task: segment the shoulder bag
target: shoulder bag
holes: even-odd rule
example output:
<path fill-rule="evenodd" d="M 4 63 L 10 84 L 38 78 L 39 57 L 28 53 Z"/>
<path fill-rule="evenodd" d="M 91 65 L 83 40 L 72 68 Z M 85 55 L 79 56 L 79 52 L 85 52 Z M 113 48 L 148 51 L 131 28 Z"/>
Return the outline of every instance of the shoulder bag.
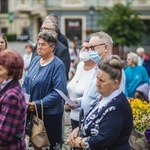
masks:
<path fill-rule="evenodd" d="M 43 103 L 41 99 L 41 119 L 39 119 L 38 114 L 37 108 L 35 103 L 35 107 L 36 115 L 33 115 L 33 126 L 31 131 L 30 142 L 35 146 L 39 148 L 50 146 L 50 144 L 46 131 L 44 124 L 43 115 Z"/>

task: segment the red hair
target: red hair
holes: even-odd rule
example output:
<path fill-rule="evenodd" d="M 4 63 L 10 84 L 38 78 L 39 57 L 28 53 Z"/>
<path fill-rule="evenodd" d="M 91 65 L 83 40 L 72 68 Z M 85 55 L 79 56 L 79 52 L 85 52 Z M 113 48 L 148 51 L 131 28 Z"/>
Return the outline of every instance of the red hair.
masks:
<path fill-rule="evenodd" d="M 16 51 L 14 50 L 7 49 L 4 51 L 0 52 L 0 65 L 1 65 L 7 69 L 8 71 L 8 76 L 12 76 L 15 79 L 21 79 L 22 77 L 24 64 L 22 56 Z"/>

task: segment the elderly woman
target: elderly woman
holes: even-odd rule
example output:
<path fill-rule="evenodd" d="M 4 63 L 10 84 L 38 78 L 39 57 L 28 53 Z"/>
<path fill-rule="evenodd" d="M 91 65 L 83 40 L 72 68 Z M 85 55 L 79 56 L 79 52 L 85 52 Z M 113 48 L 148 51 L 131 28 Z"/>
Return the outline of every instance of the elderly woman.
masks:
<path fill-rule="evenodd" d="M 145 83 L 148 83 L 149 82 L 148 75 L 146 70 L 143 66 L 139 66 L 137 65 L 138 63 L 138 58 L 137 54 L 136 54 L 132 52 L 130 52 L 129 54 L 128 52 L 127 59 L 127 63 L 128 67 L 125 70 L 126 79 L 125 88 L 125 95 L 129 98 L 130 98 L 134 97 L 135 91 L 136 93 L 136 88 L 141 85 Z"/>
<path fill-rule="evenodd" d="M 97 83 L 97 89 L 100 94 L 101 92 L 101 98 L 94 103 L 90 110 L 85 117 L 83 121 L 82 135 L 80 138 L 77 133 L 79 129 L 77 128 L 72 132 L 69 138 L 69 144 L 73 147 L 84 148 L 92 150 L 130 150 L 130 147 L 128 141 L 132 129 L 133 121 L 132 114 L 130 106 L 125 96 L 121 90 L 119 88 L 121 78 L 122 70 L 122 65 L 121 61 L 118 56 L 113 55 L 109 57 L 108 57 L 103 60 L 98 64 Z"/>
<path fill-rule="evenodd" d="M 26 150 L 25 139 L 24 140 L 25 135 L 24 126 L 25 126 L 26 110 L 26 104 L 24 94 L 20 84 L 18 80 L 22 77 L 23 69 L 23 61 L 22 57 L 19 53 L 14 50 L 7 50 L 0 52 L 0 149 L 5 150 L 14 150 L 12 149 L 19 150 Z"/>
<path fill-rule="evenodd" d="M 27 103 L 29 107 L 29 110 L 35 109 L 35 103 L 38 109 L 41 107 L 40 100 L 42 100 L 44 107 L 44 122 L 48 136 L 51 146 L 51 150 L 55 149 L 59 149 L 61 146 L 62 123 L 62 116 L 64 108 L 64 102 L 60 95 L 54 89 L 58 89 L 65 93 L 66 93 L 66 74 L 65 67 L 63 63 L 58 57 L 54 56 L 54 51 L 56 44 L 57 39 L 55 33 L 51 31 L 43 30 L 38 34 L 37 39 L 38 44 L 37 45 L 37 51 L 39 56 L 36 56 L 32 61 L 29 68 L 27 75 L 23 84 L 24 89 L 27 94 L 30 94 L 30 101 L 31 102 Z"/>
<path fill-rule="evenodd" d="M 7 50 L 7 40 L 5 36 L 3 35 L 5 34 L 0 33 L 0 52 L 5 50 L 6 48 Z"/>

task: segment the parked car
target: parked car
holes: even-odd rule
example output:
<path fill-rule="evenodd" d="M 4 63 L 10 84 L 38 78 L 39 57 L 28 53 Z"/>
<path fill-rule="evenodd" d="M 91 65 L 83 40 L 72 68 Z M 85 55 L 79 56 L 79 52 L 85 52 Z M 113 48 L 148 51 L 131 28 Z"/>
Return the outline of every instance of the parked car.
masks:
<path fill-rule="evenodd" d="M 17 40 L 21 41 L 25 41 L 29 40 L 29 36 L 27 35 L 19 35 L 17 38 Z"/>

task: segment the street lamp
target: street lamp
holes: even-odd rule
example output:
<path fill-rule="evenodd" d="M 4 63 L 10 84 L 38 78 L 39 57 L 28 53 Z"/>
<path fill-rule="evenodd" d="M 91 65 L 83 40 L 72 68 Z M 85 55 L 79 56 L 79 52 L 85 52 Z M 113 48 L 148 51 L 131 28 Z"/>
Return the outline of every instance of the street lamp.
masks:
<path fill-rule="evenodd" d="M 92 30 L 94 23 L 94 18 L 93 20 L 94 16 L 95 10 L 94 6 L 90 6 L 89 9 L 90 18 L 90 22 L 91 30 Z"/>

